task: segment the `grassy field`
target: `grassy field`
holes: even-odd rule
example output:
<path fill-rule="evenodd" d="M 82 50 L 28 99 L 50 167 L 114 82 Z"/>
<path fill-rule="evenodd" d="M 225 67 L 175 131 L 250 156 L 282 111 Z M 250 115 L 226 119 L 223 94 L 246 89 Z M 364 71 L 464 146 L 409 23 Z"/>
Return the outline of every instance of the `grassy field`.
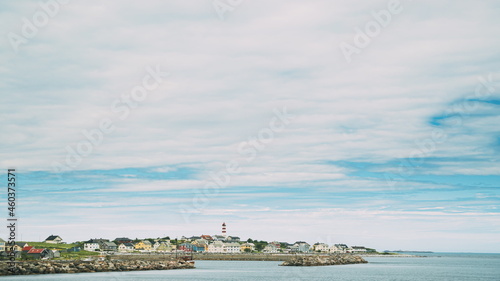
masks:
<path fill-rule="evenodd" d="M 23 241 L 23 243 L 27 243 L 30 246 L 32 246 L 38 249 L 47 248 L 45 249 L 58 250 L 63 250 L 71 248 L 77 245 L 75 244 L 54 244 L 42 242 L 35 242 Z M 99 255 L 99 252 L 92 252 L 81 250 L 83 251 L 77 252 L 71 252 L 69 253 L 65 252 L 61 252 L 61 258 L 58 259 L 81 259 L 86 257 Z"/>
<path fill-rule="evenodd" d="M 30 246 L 34 246 L 36 248 L 58 249 L 59 250 L 72 248 L 73 247 L 77 245 L 75 244 L 54 244 L 42 242 L 36 242 L 22 241 L 22 243 L 26 243 Z"/>
<path fill-rule="evenodd" d="M 58 259 L 83 259 L 87 257 L 100 255 L 99 254 L 99 252 L 95 252 L 83 251 L 83 250 L 79 252 L 73 252 L 69 253 L 63 252 L 61 253 L 61 257 Z"/>

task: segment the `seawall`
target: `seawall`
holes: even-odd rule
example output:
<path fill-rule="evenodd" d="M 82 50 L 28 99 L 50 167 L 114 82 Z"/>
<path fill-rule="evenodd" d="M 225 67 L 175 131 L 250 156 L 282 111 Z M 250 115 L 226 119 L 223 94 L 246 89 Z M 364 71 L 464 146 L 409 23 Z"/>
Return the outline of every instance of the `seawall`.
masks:
<path fill-rule="evenodd" d="M 281 266 L 319 266 L 338 265 L 355 264 L 366 263 L 368 262 L 361 257 L 356 255 L 336 254 L 334 255 L 322 256 L 316 255 L 318 256 L 300 256 L 294 257 L 282 263 Z"/>
<path fill-rule="evenodd" d="M 117 260 L 95 261 L 78 261 L 21 261 L 15 262 L 15 266 L 11 267 L 7 262 L 0 262 L 0 275 L 19 275 L 42 274 L 69 273 L 100 272 L 125 271 L 159 270 L 184 269 L 194 268 L 194 261 L 174 260 L 153 261 L 143 260 Z"/>

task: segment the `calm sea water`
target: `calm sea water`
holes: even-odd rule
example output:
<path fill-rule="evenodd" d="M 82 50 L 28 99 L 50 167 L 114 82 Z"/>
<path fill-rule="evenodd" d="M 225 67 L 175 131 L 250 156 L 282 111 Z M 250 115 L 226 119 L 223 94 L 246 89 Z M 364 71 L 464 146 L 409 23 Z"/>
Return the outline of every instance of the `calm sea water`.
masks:
<path fill-rule="evenodd" d="M 182 280 L 257 280 L 261 281 L 272 280 L 314 280 L 365 281 L 369 280 L 378 281 L 417 281 L 421 280 L 430 281 L 464 281 L 495 280 L 500 281 L 500 254 L 452 254 L 441 253 L 437 254 L 421 254 L 428 257 L 367 257 L 369 264 L 313 267 L 282 267 L 277 265 L 282 262 L 264 261 L 196 261 L 196 269 L 184 270 L 130 272 L 94 273 L 41 275 L 6 277 L 1 277 L 0 280 L 81 280 Z"/>

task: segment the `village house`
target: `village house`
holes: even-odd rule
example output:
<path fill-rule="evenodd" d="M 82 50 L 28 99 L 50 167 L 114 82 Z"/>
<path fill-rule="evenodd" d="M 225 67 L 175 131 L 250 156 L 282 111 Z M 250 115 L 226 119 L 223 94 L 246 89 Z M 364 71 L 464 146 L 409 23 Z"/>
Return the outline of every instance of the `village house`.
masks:
<path fill-rule="evenodd" d="M 206 252 L 208 249 L 209 242 L 207 240 L 203 239 L 198 239 L 195 241 L 191 243 L 195 246 L 194 250 L 197 252 Z"/>
<path fill-rule="evenodd" d="M 220 241 L 225 242 L 227 238 L 227 236 L 219 235 L 213 235 L 212 237 L 214 241 Z"/>
<path fill-rule="evenodd" d="M 137 242 L 134 246 L 135 250 L 147 251 L 151 251 L 152 249 L 152 245 L 150 241 L 148 240 L 142 240 L 144 241 Z"/>
<path fill-rule="evenodd" d="M 59 250 L 53 249 L 49 251 L 51 251 L 52 252 L 50 256 L 53 258 L 57 258 L 61 257 L 61 254 Z"/>
<path fill-rule="evenodd" d="M 164 242 L 166 246 L 166 250 L 164 251 L 168 252 L 172 252 L 176 250 L 177 250 L 177 245 L 172 244 L 171 241 L 168 241 Z M 159 247 L 162 249 L 162 246 Z"/>
<path fill-rule="evenodd" d="M 179 251 L 190 252 L 194 252 L 195 245 L 185 242 L 187 243 L 183 243 L 179 245 L 178 249 Z"/>
<path fill-rule="evenodd" d="M 353 248 L 351 248 L 345 244 L 335 244 L 335 248 L 336 247 L 341 250 L 341 253 L 350 253 L 352 249 Z"/>
<path fill-rule="evenodd" d="M 329 247 L 329 253 L 345 253 L 344 249 L 343 248 L 336 246 L 339 244 L 336 244 Z"/>
<path fill-rule="evenodd" d="M 158 252 L 172 252 L 175 248 L 171 245 L 169 241 L 166 242 L 162 241 L 160 242 L 156 242 L 153 246 L 154 250 Z"/>
<path fill-rule="evenodd" d="M 210 242 L 210 241 L 214 241 L 213 240 L 212 236 L 208 235 L 201 235 L 201 238 Z"/>
<path fill-rule="evenodd" d="M 133 240 L 129 238 L 123 237 L 119 237 L 121 238 L 117 238 L 114 240 L 112 241 L 114 242 L 118 245 L 124 243 L 133 243 Z"/>
<path fill-rule="evenodd" d="M 26 246 L 22 248 L 22 252 L 24 253 L 28 253 L 28 252 L 35 247 L 32 246 Z"/>
<path fill-rule="evenodd" d="M 366 253 L 367 251 L 367 249 L 363 246 L 352 246 L 351 249 L 352 247 L 352 251 L 350 252 L 355 253 Z"/>
<path fill-rule="evenodd" d="M 37 249 L 33 248 L 26 253 L 26 254 L 29 258 L 34 259 L 50 258 L 52 254 L 46 249 Z"/>
<path fill-rule="evenodd" d="M 162 243 L 164 242 L 156 241 L 155 242 L 152 246 L 152 250 L 154 251 L 158 251 L 157 250 L 161 244 Z"/>
<path fill-rule="evenodd" d="M 270 244 L 266 245 L 262 251 L 264 253 L 276 253 L 280 252 L 278 251 L 279 247 L 278 249 L 275 244 Z"/>
<path fill-rule="evenodd" d="M 211 253 L 224 253 L 224 243 L 220 241 L 216 241 L 208 245 L 208 252 Z"/>
<path fill-rule="evenodd" d="M 84 243 L 84 250 L 87 251 L 99 251 L 100 249 L 99 243 L 95 242 L 97 241 L 90 240 Z"/>
<path fill-rule="evenodd" d="M 118 251 L 121 252 L 133 252 L 135 248 L 134 245 L 135 244 L 129 243 L 120 243 L 118 246 Z"/>
<path fill-rule="evenodd" d="M 247 243 L 249 242 L 242 244 L 240 246 L 240 251 L 243 252 L 253 252 L 255 249 L 255 244 L 253 243 Z"/>
<path fill-rule="evenodd" d="M 240 244 L 235 242 L 231 242 L 229 243 L 224 243 L 223 245 L 223 249 L 224 253 L 240 253 L 241 251 Z"/>
<path fill-rule="evenodd" d="M 113 242 L 109 242 L 104 241 L 104 242 L 99 243 L 99 246 L 102 251 L 117 251 L 117 245 Z"/>
<path fill-rule="evenodd" d="M 0 252 L 0 259 L 8 259 L 14 257 L 16 259 L 20 259 L 22 256 L 22 252 L 20 251 L 16 251 L 12 253 L 10 253 L 7 251 L 4 251 Z"/>
<path fill-rule="evenodd" d="M 63 240 L 60 236 L 56 235 L 52 235 L 50 236 L 46 239 L 45 240 L 44 242 L 46 243 L 57 244 L 62 243 L 62 239 Z"/>
<path fill-rule="evenodd" d="M 1 238 L 0 239 L 0 252 L 6 251 L 5 250 L 5 245 L 6 241 Z"/>
<path fill-rule="evenodd" d="M 17 242 L 11 247 L 9 245 L 6 246 L 6 250 L 9 251 L 13 250 L 15 252 L 21 252 L 23 248 L 29 246 L 27 243 L 23 242 Z M 9 248 L 13 248 L 11 249 Z"/>
<path fill-rule="evenodd" d="M 303 241 L 298 241 L 290 247 L 290 252 L 295 253 L 306 253 L 310 252 L 310 245 L 307 243 Z"/>
<path fill-rule="evenodd" d="M 281 247 L 281 243 L 277 241 L 273 241 L 268 243 L 271 244 L 275 246 L 276 248 L 280 249 Z"/>
<path fill-rule="evenodd" d="M 315 243 L 313 246 L 313 250 L 314 252 L 327 253 L 329 252 L 329 246 L 327 244 L 323 243 Z"/>

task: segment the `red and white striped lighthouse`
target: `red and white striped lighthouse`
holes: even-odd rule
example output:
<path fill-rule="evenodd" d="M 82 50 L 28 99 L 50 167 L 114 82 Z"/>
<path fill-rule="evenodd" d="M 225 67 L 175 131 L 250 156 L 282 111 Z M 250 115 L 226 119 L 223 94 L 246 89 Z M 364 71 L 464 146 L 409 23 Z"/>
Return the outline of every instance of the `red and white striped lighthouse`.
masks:
<path fill-rule="evenodd" d="M 222 227 L 222 235 L 225 236 L 226 236 L 226 226 L 225 222 L 223 222 Z"/>

